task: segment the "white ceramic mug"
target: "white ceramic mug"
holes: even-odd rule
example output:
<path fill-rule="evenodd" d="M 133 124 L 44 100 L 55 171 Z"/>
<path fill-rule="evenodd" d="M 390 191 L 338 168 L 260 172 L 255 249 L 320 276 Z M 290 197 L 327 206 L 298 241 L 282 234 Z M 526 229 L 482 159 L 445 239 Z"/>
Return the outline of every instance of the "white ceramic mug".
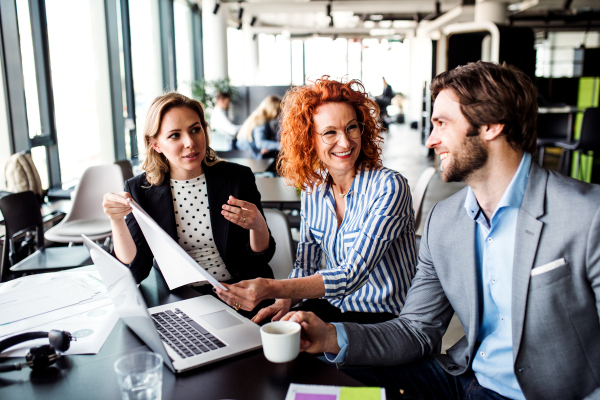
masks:
<path fill-rule="evenodd" d="M 298 323 L 290 321 L 276 321 L 268 323 L 261 327 L 260 331 L 264 354 L 269 361 L 276 363 L 281 363 L 288 362 L 294 359 L 298 356 L 300 347 L 300 337 L 301 327 Z"/>

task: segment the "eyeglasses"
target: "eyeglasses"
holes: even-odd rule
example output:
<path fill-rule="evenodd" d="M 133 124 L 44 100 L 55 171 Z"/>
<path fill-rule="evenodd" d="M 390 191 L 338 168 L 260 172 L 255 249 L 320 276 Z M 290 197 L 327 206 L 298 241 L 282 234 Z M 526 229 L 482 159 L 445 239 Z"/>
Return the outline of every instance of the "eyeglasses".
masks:
<path fill-rule="evenodd" d="M 325 132 L 319 133 L 324 143 L 329 145 L 337 143 L 340 139 L 342 134 L 342 130 L 338 129 L 328 128 Z M 360 138 L 364 130 L 364 126 L 361 122 L 354 121 L 346 126 L 345 131 L 346 136 L 351 139 L 356 139 Z"/>

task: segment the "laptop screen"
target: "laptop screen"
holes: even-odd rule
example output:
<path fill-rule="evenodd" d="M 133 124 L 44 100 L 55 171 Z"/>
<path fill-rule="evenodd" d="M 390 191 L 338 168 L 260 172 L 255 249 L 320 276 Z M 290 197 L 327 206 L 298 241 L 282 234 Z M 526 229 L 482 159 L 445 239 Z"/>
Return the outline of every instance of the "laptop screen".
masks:
<path fill-rule="evenodd" d="M 147 310 L 147 306 L 129 269 L 83 234 L 83 240 L 89 251 L 94 264 L 99 272 L 119 315 L 130 329 L 149 347 L 155 352 L 160 354 L 166 366 L 174 372 L 175 370 L 169 357 L 157 332 L 154 324 Z"/>

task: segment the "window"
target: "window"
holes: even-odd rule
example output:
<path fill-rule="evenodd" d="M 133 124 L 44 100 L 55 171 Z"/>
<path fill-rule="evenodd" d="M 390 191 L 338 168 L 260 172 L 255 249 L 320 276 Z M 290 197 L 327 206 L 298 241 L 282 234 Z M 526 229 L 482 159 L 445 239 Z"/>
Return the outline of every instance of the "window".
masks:
<path fill-rule="evenodd" d="M 174 1 L 175 43 L 176 64 L 177 80 L 177 91 L 187 96 L 192 96 L 190 83 L 194 80 L 194 54 L 192 30 L 192 15 L 191 10 L 187 3 L 182 1 Z"/>
<path fill-rule="evenodd" d="M 163 93 L 162 71 L 160 46 L 158 8 L 157 0 L 129 0 L 130 16 L 133 78 L 135 97 L 136 126 L 139 148 L 143 150 L 143 132 L 146 113 L 153 99 Z"/>
<path fill-rule="evenodd" d="M 334 79 L 340 79 L 344 77 L 348 74 L 347 54 L 347 39 L 339 39 L 333 40 L 330 38 L 312 38 L 305 41 L 305 70 L 307 80 L 319 78 L 323 75 L 328 75 Z"/>
<path fill-rule="evenodd" d="M 280 35 L 276 35 L 258 34 L 259 62 L 259 74 L 258 85 L 273 86 L 279 85 L 283 86 L 291 84 L 291 73 L 290 40 Z"/>
<path fill-rule="evenodd" d="M 549 32 L 546 37 L 539 37 L 535 46 L 536 50 L 536 68 L 535 75 L 539 77 L 553 78 L 566 77 L 579 77 L 582 73 L 582 61 L 581 52 L 578 50 L 582 44 L 588 47 L 600 47 L 600 33 L 596 32 Z"/>
<path fill-rule="evenodd" d="M 110 104 L 110 96 L 107 72 L 108 67 L 104 21 L 103 5 L 95 1 L 69 0 L 46 0 L 46 6 L 49 46 L 55 109 L 58 149 L 61 172 L 61 179 L 63 183 L 78 179 L 86 168 L 103 162 L 103 158 L 114 159 Z"/>
<path fill-rule="evenodd" d="M 29 136 L 31 138 L 44 134 L 43 129 L 41 124 L 38 97 L 38 93 L 32 35 L 28 0 L 17 0 L 16 2 L 22 64 L 25 89 L 26 105 Z"/>

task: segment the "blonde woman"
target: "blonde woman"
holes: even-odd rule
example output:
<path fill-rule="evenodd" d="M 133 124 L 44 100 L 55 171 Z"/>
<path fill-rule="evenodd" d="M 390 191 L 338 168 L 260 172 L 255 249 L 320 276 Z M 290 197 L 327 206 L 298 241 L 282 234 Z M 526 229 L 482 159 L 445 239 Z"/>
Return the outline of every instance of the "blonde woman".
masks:
<path fill-rule="evenodd" d="M 267 158 L 274 157 L 280 146 L 277 136 L 277 121 L 280 111 L 281 98 L 276 95 L 272 95 L 265 98 L 258 107 L 246 120 L 238 132 L 236 146 L 240 150 L 252 151 L 254 158 Z"/>
<path fill-rule="evenodd" d="M 147 156 L 142 167 L 145 172 L 127 181 L 125 185 L 125 192 L 118 194 L 109 193 L 104 196 L 104 212 L 111 218 L 115 256 L 129 266 L 138 283 L 147 277 L 152 266 L 157 266 L 150 249 L 126 199 L 132 198 L 175 240 L 201 265 L 219 281 L 231 283 L 250 278 L 273 277 L 272 271 L 268 264 L 274 253 L 275 245 L 266 224 L 253 174 L 249 168 L 220 160 L 209 146 L 208 126 L 201 103 L 177 93 L 168 93 L 156 98 L 151 105 L 146 118 L 144 133 L 144 143 Z M 205 294 L 212 294 L 210 284 L 196 289 Z"/>

